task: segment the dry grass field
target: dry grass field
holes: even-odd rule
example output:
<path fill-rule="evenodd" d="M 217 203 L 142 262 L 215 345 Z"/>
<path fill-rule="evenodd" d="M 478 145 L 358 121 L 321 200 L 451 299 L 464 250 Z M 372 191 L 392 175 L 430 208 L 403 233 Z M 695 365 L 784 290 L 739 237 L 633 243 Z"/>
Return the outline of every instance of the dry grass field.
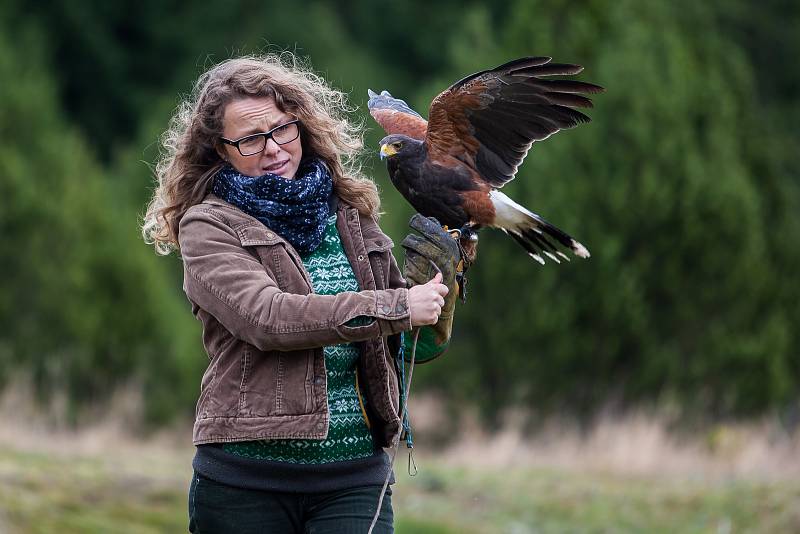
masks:
<path fill-rule="evenodd" d="M 426 450 L 426 420 L 419 424 L 417 461 L 420 471 L 416 477 L 407 476 L 405 448 L 398 455 L 394 501 L 398 533 L 557 533 L 592 532 L 781 533 L 800 532 L 800 448 L 798 442 L 769 423 L 715 427 L 695 436 L 673 437 L 657 419 L 642 416 L 599 422 L 593 430 L 581 432 L 555 422 L 530 439 L 509 430 L 489 435 L 475 426 L 457 443 L 436 452 Z M 189 430 L 175 431 L 144 439 L 133 436 L 118 424 L 105 423 L 74 432 L 48 430 L 7 411 L 0 439 L 0 533 L 153 533 L 186 531 L 186 492 L 193 449 L 183 441 Z"/>

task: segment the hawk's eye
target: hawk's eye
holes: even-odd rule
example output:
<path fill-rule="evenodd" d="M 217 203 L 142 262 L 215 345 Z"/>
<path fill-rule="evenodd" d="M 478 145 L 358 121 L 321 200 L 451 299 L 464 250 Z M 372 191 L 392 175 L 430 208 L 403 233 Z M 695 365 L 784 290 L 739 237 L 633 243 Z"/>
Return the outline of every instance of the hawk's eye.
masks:
<path fill-rule="evenodd" d="M 402 146 L 402 142 L 398 142 L 400 141 L 393 143 L 392 145 L 395 150 L 400 150 Z"/>

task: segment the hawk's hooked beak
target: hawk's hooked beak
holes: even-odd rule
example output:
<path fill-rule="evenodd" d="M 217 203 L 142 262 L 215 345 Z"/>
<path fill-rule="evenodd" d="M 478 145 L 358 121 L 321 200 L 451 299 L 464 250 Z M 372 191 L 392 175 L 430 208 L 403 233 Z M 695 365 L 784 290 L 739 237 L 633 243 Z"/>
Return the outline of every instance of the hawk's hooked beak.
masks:
<path fill-rule="evenodd" d="M 397 153 L 393 146 L 387 143 L 382 145 L 380 149 L 380 159 L 382 160 L 387 157 L 393 156 Z"/>

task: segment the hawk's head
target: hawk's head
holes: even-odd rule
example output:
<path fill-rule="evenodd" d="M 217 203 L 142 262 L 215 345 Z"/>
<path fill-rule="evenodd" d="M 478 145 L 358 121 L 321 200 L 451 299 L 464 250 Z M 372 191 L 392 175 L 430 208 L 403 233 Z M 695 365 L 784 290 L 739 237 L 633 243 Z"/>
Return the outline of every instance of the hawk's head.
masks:
<path fill-rule="evenodd" d="M 405 156 L 418 154 L 422 146 L 423 142 L 401 134 L 395 134 L 384 137 L 380 142 L 380 158 L 382 159 L 397 156 Z"/>

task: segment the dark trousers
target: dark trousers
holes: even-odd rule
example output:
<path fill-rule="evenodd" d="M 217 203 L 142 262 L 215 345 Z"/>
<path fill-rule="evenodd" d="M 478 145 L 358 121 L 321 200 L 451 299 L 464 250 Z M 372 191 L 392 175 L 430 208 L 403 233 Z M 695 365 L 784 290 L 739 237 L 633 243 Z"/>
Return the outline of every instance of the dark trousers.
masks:
<path fill-rule="evenodd" d="M 254 534 L 258 533 L 297 534 L 339 533 L 344 534 L 366 534 L 375 512 L 381 490 L 381 486 L 366 486 L 331 492 L 302 494 L 242 489 L 219 483 L 195 473 L 191 482 L 189 494 L 189 532 L 197 534 Z M 391 487 L 389 487 L 383 501 L 381 512 L 373 533 L 393 534 L 393 512 L 391 504 Z"/>

